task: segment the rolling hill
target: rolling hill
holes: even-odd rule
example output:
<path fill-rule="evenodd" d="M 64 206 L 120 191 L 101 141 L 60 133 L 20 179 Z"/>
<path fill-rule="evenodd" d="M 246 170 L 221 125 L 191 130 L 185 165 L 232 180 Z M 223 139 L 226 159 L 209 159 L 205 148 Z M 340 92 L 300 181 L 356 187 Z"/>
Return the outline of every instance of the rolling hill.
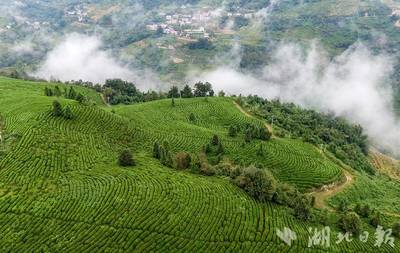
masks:
<path fill-rule="evenodd" d="M 208 98 L 176 99 L 174 107 L 169 99 L 131 105 L 105 106 L 98 92 L 78 86 L 74 88 L 91 99 L 91 104 L 83 105 L 74 100 L 60 98 L 61 105 L 71 107 L 75 117 L 71 120 L 52 116 L 51 105 L 55 98 L 44 96 L 44 88 L 58 85 L 62 91 L 65 85 L 23 81 L 0 77 L 0 131 L 5 138 L 0 143 L 0 225 L 4 234 L 0 239 L 0 247 L 3 252 L 279 252 L 310 252 L 327 250 L 323 246 L 308 248 L 310 227 L 322 229 L 323 225 L 317 220 L 303 221 L 294 217 L 291 209 L 269 202 L 258 202 L 223 176 L 205 176 L 185 170 L 176 170 L 162 166 L 151 154 L 154 141 L 168 141 L 174 152 L 185 151 L 195 154 L 217 133 L 224 145 L 226 158 L 235 161 L 240 161 L 245 165 L 256 164 L 270 170 L 280 182 L 287 182 L 305 192 L 317 187 L 335 182 L 343 176 L 343 165 L 311 145 L 297 139 L 273 137 L 270 141 L 255 140 L 249 143 L 244 142 L 243 136 L 228 137 L 229 125 L 244 125 L 248 124 L 264 126 L 264 121 L 247 115 L 237 108 L 233 98 Z M 373 237 L 364 244 L 358 240 L 338 244 L 334 243 L 340 230 L 332 225 L 332 243 L 328 250 L 332 252 L 394 252 L 400 250 L 400 246 L 397 241 L 394 249 L 385 243 L 379 249 L 375 247 Z M 133 151 L 137 166 L 129 168 L 120 167 L 117 163 L 119 152 L 127 148 Z M 297 238 L 290 247 L 278 238 L 277 231 L 286 227 L 296 231 Z M 363 219 L 362 228 L 373 234 L 373 228 Z M 257 156 L 257 148 L 264 144 L 264 153 Z M 315 210 L 317 216 L 326 214 L 319 210 Z M 190 120 L 190 114 L 195 114 L 196 121 Z M 337 219 L 336 214 L 331 212 L 332 219 Z"/>

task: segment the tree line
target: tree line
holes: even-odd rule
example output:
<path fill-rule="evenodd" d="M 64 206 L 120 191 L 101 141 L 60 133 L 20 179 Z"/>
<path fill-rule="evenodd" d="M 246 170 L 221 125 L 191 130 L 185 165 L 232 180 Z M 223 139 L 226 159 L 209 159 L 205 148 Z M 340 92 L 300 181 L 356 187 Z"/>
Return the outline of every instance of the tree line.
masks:
<path fill-rule="evenodd" d="M 351 124 L 345 119 L 329 114 L 319 113 L 313 110 L 304 109 L 292 103 L 283 103 L 278 100 L 269 100 L 261 98 L 257 96 L 249 96 L 244 98 L 240 97 L 237 100 L 241 105 L 250 109 L 258 117 L 263 118 L 272 123 L 275 127 L 275 134 L 282 137 L 288 136 L 301 139 L 318 147 L 323 151 L 328 150 L 345 163 L 358 170 L 362 170 L 374 175 L 374 169 L 368 160 L 369 145 L 368 138 L 363 129 L 360 125 Z"/>

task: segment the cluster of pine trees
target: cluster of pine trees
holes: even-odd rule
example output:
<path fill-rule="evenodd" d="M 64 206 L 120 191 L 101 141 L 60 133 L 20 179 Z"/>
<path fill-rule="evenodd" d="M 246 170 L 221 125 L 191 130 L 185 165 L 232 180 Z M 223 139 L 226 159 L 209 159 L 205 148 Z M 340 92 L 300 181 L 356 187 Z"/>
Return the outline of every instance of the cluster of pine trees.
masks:
<path fill-rule="evenodd" d="M 64 91 L 60 91 L 62 90 L 58 87 L 60 86 L 55 86 L 54 89 L 47 87 L 46 86 L 44 91 L 45 95 L 50 97 L 53 96 L 59 97 L 64 96 L 65 98 L 75 100 L 82 104 L 86 102 L 87 100 L 85 96 L 81 93 L 77 92 L 74 88 L 75 87 L 70 86 L 69 89 L 65 88 Z"/>
<path fill-rule="evenodd" d="M 70 106 L 68 105 L 63 109 L 62 105 L 61 104 L 58 100 L 54 100 L 56 101 L 53 101 L 53 107 L 52 112 L 53 116 L 58 117 L 63 117 L 66 119 L 71 120 L 75 118 L 75 116 Z"/>
<path fill-rule="evenodd" d="M 176 86 L 172 86 L 170 90 L 168 91 L 167 96 L 169 98 L 177 98 L 181 97 L 183 98 L 204 97 L 213 97 L 215 94 L 211 84 L 209 82 L 203 83 L 204 82 L 199 82 L 195 84 L 193 90 L 189 85 L 185 85 L 183 89 L 179 91 L 179 88 Z"/>
<path fill-rule="evenodd" d="M 170 146 L 168 142 L 163 142 L 163 144 L 160 144 L 157 140 L 154 144 L 153 151 L 153 157 L 160 160 L 161 163 L 165 166 L 172 168 L 174 167 L 174 163 L 173 154 L 170 148 Z"/>
<path fill-rule="evenodd" d="M 244 137 L 246 142 L 250 142 L 254 139 L 256 139 L 266 141 L 270 140 L 270 139 L 272 135 L 270 131 L 264 126 L 260 126 L 249 124 L 247 124 L 244 128 Z M 239 126 L 231 125 L 228 130 L 228 135 L 231 137 L 236 137 L 242 130 Z"/>

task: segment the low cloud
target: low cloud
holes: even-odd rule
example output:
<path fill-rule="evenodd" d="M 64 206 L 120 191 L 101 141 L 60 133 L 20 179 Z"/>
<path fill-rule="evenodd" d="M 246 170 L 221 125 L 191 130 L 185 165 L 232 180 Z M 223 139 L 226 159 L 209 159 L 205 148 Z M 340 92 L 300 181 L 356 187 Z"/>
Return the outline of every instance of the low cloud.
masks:
<path fill-rule="evenodd" d="M 343 116 L 353 122 L 361 124 L 366 130 L 371 139 L 376 146 L 390 151 L 398 156 L 400 155 L 400 138 L 399 121 L 393 112 L 393 93 L 388 78 L 392 73 L 393 60 L 386 55 L 373 55 L 364 45 L 356 44 L 340 55 L 331 60 L 315 42 L 308 51 L 294 44 L 287 44 L 279 46 L 273 56 L 270 64 L 263 69 L 261 74 L 257 75 L 240 72 L 233 67 L 221 67 L 213 71 L 198 74 L 189 78 L 193 81 L 202 80 L 211 82 L 217 90 L 224 90 L 233 94 L 254 94 L 271 99 L 278 98 L 286 102 L 293 102 L 302 106 L 324 112 L 333 112 L 338 116 Z"/>
<path fill-rule="evenodd" d="M 281 2 L 281 0 L 271 0 L 268 5 L 264 8 L 263 8 L 257 12 L 256 13 L 256 20 L 261 23 L 268 21 L 269 17 L 274 10 Z"/>
<path fill-rule="evenodd" d="M 104 83 L 106 79 L 119 78 L 137 83 L 140 88 L 157 88 L 160 84 L 159 80 L 149 71 L 145 71 L 139 72 L 131 69 L 117 60 L 108 52 L 101 49 L 102 44 L 100 39 L 94 36 L 87 36 L 75 33 L 69 35 L 57 46 L 53 50 L 49 52 L 44 62 L 40 67 L 33 75 L 47 80 L 54 79 L 63 81 L 78 80 L 90 81 L 94 83 Z"/>
<path fill-rule="evenodd" d="M 19 55 L 22 54 L 30 54 L 34 52 L 34 47 L 33 43 L 29 40 L 25 40 L 25 41 L 20 42 L 12 46 L 11 50 Z"/>

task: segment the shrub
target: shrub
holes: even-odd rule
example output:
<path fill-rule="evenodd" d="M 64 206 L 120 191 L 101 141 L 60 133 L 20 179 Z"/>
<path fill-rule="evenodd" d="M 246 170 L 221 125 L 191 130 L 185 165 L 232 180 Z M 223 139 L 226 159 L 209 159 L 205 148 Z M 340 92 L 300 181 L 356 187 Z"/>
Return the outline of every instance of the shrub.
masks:
<path fill-rule="evenodd" d="M 316 220 L 316 222 L 322 224 L 324 226 L 328 226 L 330 224 L 330 220 L 331 216 L 327 209 L 323 209 L 319 214 Z"/>
<path fill-rule="evenodd" d="M 172 153 L 170 151 L 168 145 L 164 145 L 160 147 L 160 162 L 165 166 L 172 168 L 174 164 L 173 163 Z"/>
<path fill-rule="evenodd" d="M 130 150 L 123 150 L 120 155 L 119 158 L 119 165 L 123 167 L 127 167 L 136 165 L 135 164 L 135 161 L 134 161 L 132 153 L 131 154 Z"/>
<path fill-rule="evenodd" d="M 70 87 L 69 91 L 67 92 L 66 93 L 66 97 L 69 99 L 76 99 L 77 95 L 77 94 L 73 87 Z"/>
<path fill-rule="evenodd" d="M 346 232 L 351 232 L 349 233 L 357 234 L 360 232 L 361 228 L 361 221 L 358 215 L 354 212 L 350 212 L 346 213 L 343 213 L 338 222 L 339 227 Z"/>
<path fill-rule="evenodd" d="M 219 142 L 217 146 L 217 148 L 216 152 L 218 155 L 222 155 L 224 152 L 224 148 L 221 142 Z"/>
<path fill-rule="evenodd" d="M 176 165 L 178 169 L 188 169 L 191 165 L 191 158 L 190 154 L 189 154 L 185 152 L 181 152 L 177 153 L 175 158 L 176 160 Z"/>
<path fill-rule="evenodd" d="M 277 184 L 275 179 L 269 171 L 259 169 L 253 166 L 244 169 L 242 174 L 236 178 L 236 184 L 243 189 L 250 195 L 256 199 L 260 201 L 267 201 L 271 200 L 276 190 L 276 184 Z"/>
<path fill-rule="evenodd" d="M 57 100 L 53 101 L 53 109 L 52 111 L 54 116 L 59 117 L 63 115 L 63 111 L 61 103 Z"/>
<path fill-rule="evenodd" d="M 211 141 L 211 144 L 215 146 L 219 145 L 220 141 L 218 136 L 216 135 L 214 135 Z"/>
<path fill-rule="evenodd" d="M 349 210 L 347 201 L 342 199 L 343 200 L 340 200 L 338 207 L 338 211 L 343 213 L 348 211 Z"/>
<path fill-rule="evenodd" d="M 229 175 L 231 179 L 235 179 L 240 176 L 243 172 L 243 169 L 241 167 L 237 166 L 233 168 L 232 169 L 230 175 Z"/>
<path fill-rule="evenodd" d="M 86 98 L 83 94 L 79 93 L 76 95 L 76 99 L 75 97 L 76 101 L 77 101 L 81 104 L 84 104 L 85 103 L 87 99 Z"/>
<path fill-rule="evenodd" d="M 397 237 L 400 237 L 400 223 L 394 223 L 392 226 L 392 234 Z"/>
<path fill-rule="evenodd" d="M 266 141 L 271 139 L 271 135 L 270 131 L 266 128 L 264 127 L 260 127 L 258 130 L 259 133 L 258 138 L 262 140 Z"/>
<path fill-rule="evenodd" d="M 192 113 L 190 113 L 189 117 L 189 121 L 192 122 L 196 122 L 196 116 Z"/>
<path fill-rule="evenodd" d="M 276 203 L 282 205 L 293 206 L 294 201 L 295 191 L 294 187 L 289 185 L 285 183 L 279 183 L 277 186 L 277 187 L 272 200 Z"/>
<path fill-rule="evenodd" d="M 157 159 L 160 159 L 160 145 L 158 141 L 157 140 L 154 144 L 153 149 L 153 157 Z"/>
<path fill-rule="evenodd" d="M 59 97 L 63 94 L 62 93 L 60 89 L 59 86 L 55 86 L 54 93 L 55 96 Z"/>
<path fill-rule="evenodd" d="M 362 217 L 367 218 L 371 215 L 371 208 L 367 204 L 363 206 L 362 206 L 359 204 L 357 204 L 354 210 L 356 213 Z"/>
<path fill-rule="evenodd" d="M 232 171 L 236 168 L 229 162 L 226 161 L 221 163 L 216 166 L 215 165 L 216 172 L 220 175 L 231 177 Z"/>
<path fill-rule="evenodd" d="M 380 218 L 381 216 L 379 212 L 375 212 L 372 216 L 370 220 L 370 224 L 374 227 L 376 228 L 377 227 L 381 224 L 381 218 Z"/>
<path fill-rule="evenodd" d="M 228 135 L 231 137 L 236 137 L 237 135 L 237 129 L 236 127 L 231 125 L 229 128 Z"/>
<path fill-rule="evenodd" d="M 257 151 L 257 155 L 259 156 L 263 156 L 264 154 L 264 148 L 263 144 L 259 144 Z"/>
<path fill-rule="evenodd" d="M 245 132 L 245 142 L 247 142 L 247 143 L 251 142 L 252 138 L 252 134 L 251 129 L 246 129 Z"/>
<path fill-rule="evenodd" d="M 72 120 L 75 116 L 72 111 L 70 107 L 71 106 L 66 106 L 64 110 L 64 117 L 69 120 Z"/>
<path fill-rule="evenodd" d="M 309 220 L 311 217 L 311 208 L 309 199 L 305 196 L 301 194 L 297 194 L 293 202 L 293 205 L 294 215 L 298 218 L 305 221 Z"/>
<path fill-rule="evenodd" d="M 53 96 L 53 92 L 51 88 L 45 87 L 45 95 L 48 96 Z"/>
<path fill-rule="evenodd" d="M 216 173 L 214 169 L 208 162 L 207 157 L 205 153 L 201 152 L 199 155 L 200 171 L 203 174 L 209 176 L 215 175 L 215 173 Z"/>

